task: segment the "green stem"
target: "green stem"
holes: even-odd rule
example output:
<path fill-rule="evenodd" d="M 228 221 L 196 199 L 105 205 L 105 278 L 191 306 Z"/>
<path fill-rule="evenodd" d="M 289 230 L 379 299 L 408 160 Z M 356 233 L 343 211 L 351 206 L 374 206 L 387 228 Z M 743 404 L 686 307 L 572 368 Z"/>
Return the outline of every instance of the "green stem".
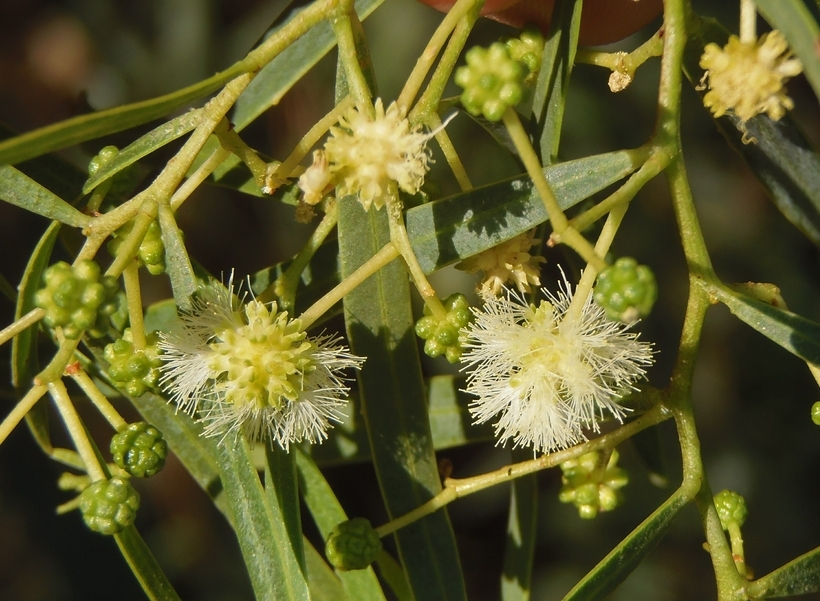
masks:
<path fill-rule="evenodd" d="M 114 429 L 118 432 L 122 430 L 128 425 L 116 409 L 99 389 L 84 370 L 79 372 L 71 376 L 84 392 L 89 399 Z"/>
<path fill-rule="evenodd" d="M 609 83 L 611 91 L 616 92 L 621 91 L 630 84 L 637 69 L 648 59 L 662 55 L 664 47 L 664 41 L 662 35 L 663 30 L 659 30 L 648 40 L 632 52 L 604 52 L 587 49 L 578 49 L 576 56 L 576 62 L 609 68 L 613 73 Z"/>
<path fill-rule="evenodd" d="M 731 549 L 734 561 L 738 572 L 742 578 L 746 578 L 746 568 L 743 541 L 740 525 L 736 522 L 728 523 L 728 532 L 730 537 Z"/>
<path fill-rule="evenodd" d="M 126 295 L 132 339 L 135 350 L 140 351 L 146 349 L 146 340 L 144 324 L 138 263 L 135 258 L 128 264 L 123 273 L 123 278 Z"/>
<path fill-rule="evenodd" d="M 44 395 L 48 390 L 47 386 L 41 384 L 33 387 L 28 392 L 17 404 L 7 417 L 0 424 L 0 446 L 17 425 L 34 406 Z"/>
<path fill-rule="evenodd" d="M 360 113 L 374 116 L 373 104 L 371 99 L 372 95 L 359 63 L 350 14 L 354 11 L 352 0 L 341 0 L 331 16 L 330 22 L 337 40 L 339 57 L 343 66 L 349 93 Z"/>
<path fill-rule="evenodd" d="M 45 310 L 41 308 L 37 308 L 30 311 L 2 330 L 0 330 L 0 346 L 18 334 L 39 321 L 45 316 Z"/>
<path fill-rule="evenodd" d="M 65 369 L 69 362 L 73 357 L 81 339 L 63 339 L 57 352 L 49 363 L 34 379 L 35 385 L 48 384 L 61 378 Z"/>
<path fill-rule="evenodd" d="M 399 108 L 408 111 L 431 67 L 448 37 L 467 14 L 472 10 L 480 11 L 485 0 L 457 0 L 448 12 L 430 39 L 424 51 L 417 61 L 401 92 L 397 101 Z"/>
<path fill-rule="evenodd" d="M 86 430 L 79 415 L 74 407 L 67 390 L 61 379 L 49 383 L 48 388 L 63 421 L 73 442 L 85 465 L 88 474 L 93 482 L 106 479 L 107 475 L 97 456 L 93 446 L 90 441 Z"/>
<path fill-rule="evenodd" d="M 520 477 L 553 467 L 589 452 L 614 447 L 638 432 L 669 418 L 671 414 L 661 406 L 657 406 L 636 419 L 611 432 L 583 444 L 534 459 L 517 463 L 474 477 L 460 479 L 446 478 L 442 491 L 426 503 L 378 528 L 377 533 L 382 537 L 442 508 L 454 500 L 499 484 L 511 481 Z"/>
<path fill-rule="evenodd" d="M 740 41 L 744 43 L 753 43 L 757 42 L 756 25 L 757 14 L 754 0 L 740 0 Z"/>
<path fill-rule="evenodd" d="M 509 107 L 503 117 L 504 123 L 532 181 L 543 202 L 553 229 L 553 233 L 550 239 L 554 243 L 560 242 L 566 244 L 575 250 L 587 263 L 593 265 L 599 271 L 606 267 L 606 262 L 596 254 L 591 244 L 576 230 L 570 226 L 542 170 L 541 165 L 517 114 L 514 109 Z"/>
<path fill-rule="evenodd" d="M 176 211 L 184 202 L 205 179 L 210 176 L 212 172 L 230 157 L 231 152 L 220 145 L 196 170 L 195 172 L 185 179 L 185 180 L 174 193 L 169 201 L 169 205 L 172 211 Z"/>
<path fill-rule="evenodd" d="M 264 188 L 267 169 L 267 163 L 260 158 L 257 154 L 239 135 L 230 125 L 227 119 L 223 118 L 214 130 L 214 134 L 218 139 L 221 147 L 236 155 L 248 168 L 251 172 L 256 182 L 260 189 Z"/>
<path fill-rule="evenodd" d="M 432 113 L 428 119 L 427 124 L 430 129 L 436 131 L 435 138 L 439 145 L 462 191 L 466 191 L 472 189 L 473 187 L 465 168 L 448 134 L 442 126 L 442 122 L 437 113 Z"/>
<path fill-rule="evenodd" d="M 134 261 L 140 247 L 151 224 L 157 217 L 158 204 L 147 199 L 140 208 L 135 218 L 133 227 L 119 247 L 116 257 L 105 273 L 107 275 L 118 277 L 122 274 L 130 263 Z"/>
<path fill-rule="evenodd" d="M 393 243 L 387 243 L 382 249 L 339 284 L 298 317 L 301 322 L 302 329 L 306 329 L 346 295 L 364 281 L 400 255 Z"/>
<path fill-rule="evenodd" d="M 303 272 L 309 264 L 315 253 L 321 246 L 327 237 L 334 229 L 338 220 L 338 203 L 334 200 L 329 200 L 326 209 L 325 215 L 307 242 L 280 277 L 258 296 L 258 300 L 265 302 L 277 299 L 282 309 L 293 315 L 294 311 L 296 291 Z"/>

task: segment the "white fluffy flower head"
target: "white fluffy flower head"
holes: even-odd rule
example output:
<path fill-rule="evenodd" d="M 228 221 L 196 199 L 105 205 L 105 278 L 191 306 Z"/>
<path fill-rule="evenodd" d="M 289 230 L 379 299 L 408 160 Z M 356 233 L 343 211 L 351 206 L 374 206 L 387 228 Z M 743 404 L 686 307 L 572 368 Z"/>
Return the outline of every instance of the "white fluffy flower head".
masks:
<path fill-rule="evenodd" d="M 568 447 L 586 439 L 583 428 L 598 430 L 598 420 L 606 411 L 621 421 L 625 410 L 617 402 L 645 373 L 644 368 L 653 362 L 651 344 L 638 341 L 638 334 L 627 331 L 630 327 L 608 319 L 604 310 L 594 303 L 590 293 L 577 319 L 566 313 L 573 299 L 567 280 L 556 295 L 544 291 L 548 298 L 537 306 L 528 306 L 514 292 L 498 297 L 485 293 L 485 307 L 474 311 L 476 319 L 466 330 L 467 342 L 463 359 L 473 370 L 468 377 L 466 391 L 478 397 L 471 405 L 471 412 L 477 424 L 494 420 L 499 445 L 512 438 L 514 446 L 532 446 L 535 452 L 547 453 Z"/>
<path fill-rule="evenodd" d="M 384 206 L 388 184 L 394 180 L 403 191 L 414 195 L 419 191 L 431 160 L 426 146 L 429 136 L 411 129 L 409 122 L 396 104 L 392 103 L 385 112 L 381 98 L 375 101 L 375 120 L 352 107 L 339 121 L 339 127 L 330 128 L 332 136 L 325 143 L 325 152 L 332 172 L 339 181 L 337 189 L 340 196 L 356 194 L 366 210 L 373 204 L 378 209 Z"/>
<path fill-rule="evenodd" d="M 530 254 L 530 250 L 540 242 L 534 240 L 534 230 L 531 230 L 467 259 L 456 265 L 456 267 L 469 273 L 483 272 L 485 276 L 481 287 L 490 291 L 496 296 L 502 293 L 507 282 L 513 282 L 520 293 L 530 293 L 530 284 L 540 286 L 540 264 L 546 261 L 543 257 Z"/>
<path fill-rule="evenodd" d="M 278 312 L 276 304 L 266 305 L 254 299 L 245 305 L 234 296 L 232 288 L 214 282 L 194 297 L 191 311 L 180 316 L 180 326 L 161 336 L 160 346 L 164 362 L 162 384 L 179 408 L 192 414 L 203 408 L 202 417 L 206 423 L 205 434 L 219 436 L 242 432 L 251 440 L 270 438 L 287 451 L 290 443 L 306 440 L 312 443 L 324 440 L 333 421 L 340 421 L 348 390 L 344 383 L 344 369 L 361 367 L 363 359 L 350 354 L 338 336 L 307 337 L 298 320 L 290 320 L 286 312 Z"/>

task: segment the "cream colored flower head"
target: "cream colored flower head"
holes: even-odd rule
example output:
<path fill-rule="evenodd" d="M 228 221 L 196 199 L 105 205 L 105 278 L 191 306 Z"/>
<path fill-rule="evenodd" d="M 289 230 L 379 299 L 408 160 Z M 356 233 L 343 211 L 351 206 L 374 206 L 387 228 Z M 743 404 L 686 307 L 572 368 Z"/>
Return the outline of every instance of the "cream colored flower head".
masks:
<path fill-rule="evenodd" d="M 621 420 L 626 410 L 617 402 L 645 375 L 645 368 L 653 362 L 652 345 L 638 340 L 638 334 L 629 332 L 629 326 L 608 320 L 605 311 L 588 296 L 577 319 L 567 312 L 573 299 L 566 279 L 556 295 L 544 291 L 548 298 L 536 306 L 527 305 L 512 291 L 500 297 L 485 293 L 483 309 L 474 311 L 475 321 L 464 330 L 466 352 L 462 359 L 472 371 L 468 375 L 466 392 L 478 397 L 471 404 L 470 410 L 476 423 L 493 421 L 499 445 L 512 439 L 514 446 L 532 447 L 535 452 L 547 453 L 565 448 L 585 440 L 584 428 L 598 431 L 598 421 L 606 412 Z"/>
<path fill-rule="evenodd" d="M 234 295 L 230 281 L 227 288 L 214 281 L 194 296 L 191 311 L 180 316 L 179 326 L 162 335 L 159 346 L 164 360 L 162 385 L 180 409 L 193 415 L 198 413 L 206 425 L 204 434 L 223 437 L 228 434 L 241 432 L 251 440 L 271 439 L 287 450 L 290 444 L 306 440 L 313 443 L 325 440 L 332 421 L 339 422 L 343 416 L 341 409 L 346 403 L 345 369 L 360 367 L 364 359 L 350 354 L 338 336 L 307 337 L 298 320 L 289 319 L 286 312 L 278 312 L 275 303 L 267 305 L 254 299 L 245 305 Z"/>
<path fill-rule="evenodd" d="M 541 241 L 534 241 L 534 230 L 531 230 L 465 260 L 455 266 L 469 273 L 483 272 L 485 277 L 480 287 L 497 296 L 503 292 L 505 283 L 512 282 L 521 293 L 527 293 L 531 291 L 530 285 L 540 286 L 540 263 L 544 263 L 545 259 L 541 256 L 531 255 L 529 251 Z"/>
<path fill-rule="evenodd" d="M 737 36 L 731 36 L 726 46 L 722 48 L 713 43 L 707 45 L 700 61 L 700 67 L 706 70 L 700 86 L 710 89 L 704 97 L 704 103 L 718 118 L 728 112 L 732 112 L 744 122 L 758 114 L 765 113 L 772 119 L 777 120 L 793 107 L 793 102 L 785 93 L 784 82 L 802 72 L 802 66 L 799 60 L 791 57 L 787 42 L 779 31 L 774 30 L 753 42 L 742 42 Z"/>
<path fill-rule="evenodd" d="M 375 120 L 352 107 L 339 121 L 339 126 L 330 128 L 332 136 L 325 143 L 325 152 L 330 165 L 330 170 L 338 181 L 337 194 L 341 196 L 357 194 L 362 205 L 368 210 L 372 203 L 378 209 L 384 206 L 389 183 L 394 180 L 400 189 L 411 194 L 417 193 L 421 187 L 431 159 L 426 146 L 429 136 L 412 129 L 402 110 L 393 102 L 385 112 L 381 98 L 375 101 Z"/>

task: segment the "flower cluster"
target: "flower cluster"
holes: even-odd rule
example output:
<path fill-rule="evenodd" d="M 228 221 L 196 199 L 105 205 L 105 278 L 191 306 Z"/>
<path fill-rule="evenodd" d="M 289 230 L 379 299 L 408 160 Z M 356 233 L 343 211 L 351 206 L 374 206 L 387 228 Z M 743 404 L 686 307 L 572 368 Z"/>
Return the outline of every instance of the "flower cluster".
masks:
<path fill-rule="evenodd" d="M 593 302 L 591 293 L 584 301 L 579 313 L 568 311 L 572 302 L 570 287 L 566 281 L 556 295 L 546 292 L 547 299 L 536 306 L 527 305 L 513 292 L 500 297 L 485 293 L 483 310 L 474 310 L 476 320 L 465 330 L 467 351 L 462 358 L 473 370 L 468 376 L 466 392 L 478 397 L 471 405 L 471 412 L 477 424 L 494 420 L 499 445 L 512 438 L 515 446 L 532 446 L 535 452 L 549 452 L 565 448 L 586 439 L 583 428 L 598 430 L 598 418 L 607 411 L 620 420 L 625 411 L 617 402 L 645 373 L 644 368 L 653 362 L 651 344 L 638 341 L 638 334 L 629 332 L 627 325 L 609 320 L 604 310 Z"/>
<path fill-rule="evenodd" d="M 287 451 L 290 443 L 306 440 L 312 443 L 325 439 L 332 421 L 340 421 L 348 389 L 344 384 L 344 369 L 361 367 L 363 359 L 350 354 L 338 336 L 326 335 L 310 338 L 302 329 L 299 320 L 289 319 L 287 312 L 279 312 L 275 303 L 267 305 L 254 299 L 245 305 L 235 297 L 230 282 L 227 288 L 215 282 L 194 297 L 191 311 L 180 316 L 180 326 L 163 335 L 160 345 L 164 362 L 162 384 L 181 409 L 192 414 L 201 409 L 207 435 L 223 436 L 231 432 L 241 432 L 253 441 L 269 437 Z"/>
<path fill-rule="evenodd" d="M 707 79 L 709 90 L 704 97 L 704 103 L 718 118 L 730 111 L 737 115 L 743 123 L 758 114 L 765 113 L 772 119 L 777 120 L 793 107 L 793 102 L 785 93 L 783 85 L 788 79 L 797 75 L 803 70 L 799 60 L 791 57 L 786 40 L 779 31 L 773 30 L 754 42 L 744 42 L 735 36 L 731 36 L 727 45 L 722 48 L 713 43 L 707 45 L 699 63 L 706 72 L 701 83 L 703 88 Z"/>
<path fill-rule="evenodd" d="M 400 189 L 410 194 L 418 193 L 431 160 L 426 144 L 430 136 L 412 129 L 403 111 L 394 102 L 385 110 L 381 99 L 376 99 L 374 119 L 352 107 L 339 121 L 339 127 L 331 127 L 332 136 L 327 140 L 324 150 L 331 172 L 338 182 L 337 193 L 341 196 L 356 194 L 366 210 L 373 204 L 378 209 L 384 206 L 389 184 L 394 180 Z"/>
<path fill-rule="evenodd" d="M 539 264 L 546 261 L 543 257 L 530 254 L 530 250 L 540 242 L 533 239 L 534 229 L 484 251 L 459 263 L 456 267 L 469 273 L 484 272 L 482 287 L 498 297 L 507 282 L 513 282 L 521 293 L 527 293 L 531 291 L 530 284 L 540 287 L 540 271 Z"/>

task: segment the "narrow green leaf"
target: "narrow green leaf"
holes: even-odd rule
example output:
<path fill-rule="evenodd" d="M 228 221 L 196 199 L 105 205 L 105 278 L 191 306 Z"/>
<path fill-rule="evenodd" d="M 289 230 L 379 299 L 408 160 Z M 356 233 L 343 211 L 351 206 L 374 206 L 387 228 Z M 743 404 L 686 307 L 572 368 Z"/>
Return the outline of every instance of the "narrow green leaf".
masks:
<path fill-rule="evenodd" d="M 679 489 L 635 529 L 596 566 L 564 597 L 564 601 L 594 601 L 603 599 L 617 587 L 640 563 L 649 552 L 654 548 L 667 532 L 673 520 L 686 504 L 687 500 L 682 489 Z"/>
<path fill-rule="evenodd" d="M 150 122 L 218 89 L 228 82 L 244 72 L 244 67 L 240 62 L 209 78 L 185 88 L 156 98 L 79 116 L 38 129 L 0 142 L 0 164 L 15 164 L 41 155 Z"/>
<path fill-rule="evenodd" d="M 771 598 L 800 595 L 820 591 L 820 548 L 816 548 L 799 557 L 750 584 L 747 589 L 750 598 L 757 599 Z"/>
<path fill-rule="evenodd" d="M 335 46 L 335 38 L 330 26 L 326 21 L 313 28 L 264 67 L 238 99 L 231 119 L 237 130 L 242 130 L 267 109 L 277 104 L 288 90 L 327 53 Z M 356 0 L 354 8 L 360 19 L 368 17 L 384 0 Z M 267 35 L 272 34 L 274 30 L 270 30 Z M 279 25 L 282 26 L 288 21 L 284 21 Z"/>
<path fill-rule="evenodd" d="M 275 517 L 284 527 L 291 547 L 304 577 L 307 578 L 299 502 L 299 488 L 296 475 L 296 462 L 293 454 L 277 446 L 265 445 L 265 478 L 264 485 L 268 503 Z"/>
<path fill-rule="evenodd" d="M 788 113 L 777 122 L 764 115 L 756 116 L 742 125 L 736 116 L 726 115 L 714 121 L 734 150 L 740 154 L 767 190 L 774 203 L 783 214 L 816 245 L 820 247 L 820 157 L 790 116 Z M 728 40 L 729 32 L 721 25 L 712 19 L 701 19 L 688 40 L 685 55 L 684 67 L 690 82 L 697 87 L 703 73 L 698 63 L 707 43 L 715 43 L 722 46 Z M 749 143 L 749 138 L 754 138 L 755 143 Z M 705 90 L 699 90 L 701 94 L 705 94 Z"/>
<path fill-rule="evenodd" d="M 820 27 L 803 0 L 755 0 L 756 8 L 770 24 L 784 34 L 794 52 L 800 59 L 803 65 L 804 72 L 816 95 L 820 99 L 820 49 Z"/>
<path fill-rule="evenodd" d="M 170 583 L 148 547 L 135 527 L 131 525 L 121 532 L 113 536 L 123 556 L 148 597 L 152 601 L 180 601 L 180 598 Z"/>
<path fill-rule="evenodd" d="M 410 304 L 407 273 L 399 261 L 395 261 L 377 272 L 345 297 L 344 304 L 347 330 L 352 352 L 368 358 L 358 376 L 363 413 L 365 417 L 375 467 L 388 513 L 394 519 L 432 498 L 441 488 L 432 442 Z M 397 531 L 396 536 L 401 560 L 416 598 L 432 601 L 440 599 L 465 599 L 465 590 L 452 528 L 445 510 L 441 510 Z M 351 273 L 378 251 L 389 239 L 386 211 L 365 211 L 354 197 L 346 197 L 339 202 L 339 243 L 343 274 Z"/>
<path fill-rule="evenodd" d="M 235 520 L 235 530 L 257 599 L 274 599 L 278 601 L 309 600 L 309 595 L 307 583 L 290 540 L 288 531 L 276 506 L 269 503 L 264 489 L 250 457 L 247 444 L 241 436 L 226 436 L 216 446 L 216 457 L 223 486 Z"/>
<path fill-rule="evenodd" d="M 171 209 L 166 205 L 161 205 L 158 210 L 158 220 L 165 249 L 166 272 L 171 281 L 174 297 L 180 307 L 186 310 L 190 305 L 190 298 L 199 286 L 185 246 L 181 231 L 178 227 Z"/>
<path fill-rule="evenodd" d="M 82 213 L 44 187 L 15 168 L 9 165 L 0 165 L 0 199 L 39 215 L 75 227 L 85 227 L 91 223 L 92 218 Z"/>
<path fill-rule="evenodd" d="M 340 580 L 321 555 L 309 542 L 305 540 L 305 552 L 310 596 L 312 601 L 351 601 L 344 589 Z"/>
<path fill-rule="evenodd" d="M 58 237 L 61 224 L 57 222 L 52 222 L 34 250 L 25 269 L 19 288 L 15 313 L 15 321 L 35 308 L 34 299 L 36 292 L 42 285 L 42 276 L 50 261 L 53 248 Z M 19 333 L 12 341 L 12 382 L 19 397 L 23 396 L 32 384 L 33 377 L 39 372 L 37 357 L 36 338 L 39 331 L 39 324 Z M 52 449 L 49 430 L 47 404 L 46 399 L 40 399 L 26 416 L 26 423 L 39 446 L 48 452 Z"/>
<path fill-rule="evenodd" d="M 196 109 L 188 112 L 165 123 L 152 130 L 121 150 L 116 156 L 84 184 L 83 193 L 89 193 L 101 183 L 157 149 L 193 130 L 198 124 L 201 118 L 201 109 Z"/>
<path fill-rule="evenodd" d="M 549 216 L 528 175 L 522 175 L 422 205 L 407 211 L 406 224 L 413 248 L 425 273 L 430 273 L 448 264 L 481 252 L 526 231 L 547 220 Z M 544 172 L 562 208 L 566 209 L 625 177 L 639 166 L 634 152 L 626 150 L 561 163 L 545 168 Z"/>
<path fill-rule="evenodd" d="M 820 364 L 820 325 L 801 316 L 757 300 L 724 286 L 706 285 L 708 292 L 725 304 L 736 317 L 791 353 L 812 364 Z"/>
<path fill-rule="evenodd" d="M 538 489 L 536 474 L 532 474 L 512 481 L 510 485 L 510 498 L 503 570 L 501 581 L 501 601 L 529 601 L 531 592 L 532 570 L 537 533 Z M 524 461 L 532 458 L 532 452 L 526 449 L 513 449 L 512 462 Z"/>
<path fill-rule="evenodd" d="M 299 475 L 300 485 L 305 503 L 313 518 L 325 542 L 334 527 L 348 518 L 329 485 L 312 459 L 301 449 L 296 448 L 295 457 Z M 358 601 L 384 601 L 384 596 L 373 569 L 369 567 L 365 570 L 339 571 L 338 576 L 349 598 Z"/>
<path fill-rule="evenodd" d="M 416 601 L 411 590 L 405 574 L 401 566 L 391 554 L 383 549 L 376 561 L 380 574 L 393 592 L 398 601 Z"/>
<path fill-rule="evenodd" d="M 533 112 L 536 138 L 540 143 L 540 157 L 544 165 L 552 164 L 557 161 L 561 129 L 571 73 L 578 43 L 583 0 L 558 0 L 553 9 L 551 24 L 543 54 L 541 68 L 536 86 L 533 102 Z"/>
<path fill-rule="evenodd" d="M 16 304 L 17 300 L 17 292 L 4 275 L 0 272 L 0 293 L 12 302 Z"/>

